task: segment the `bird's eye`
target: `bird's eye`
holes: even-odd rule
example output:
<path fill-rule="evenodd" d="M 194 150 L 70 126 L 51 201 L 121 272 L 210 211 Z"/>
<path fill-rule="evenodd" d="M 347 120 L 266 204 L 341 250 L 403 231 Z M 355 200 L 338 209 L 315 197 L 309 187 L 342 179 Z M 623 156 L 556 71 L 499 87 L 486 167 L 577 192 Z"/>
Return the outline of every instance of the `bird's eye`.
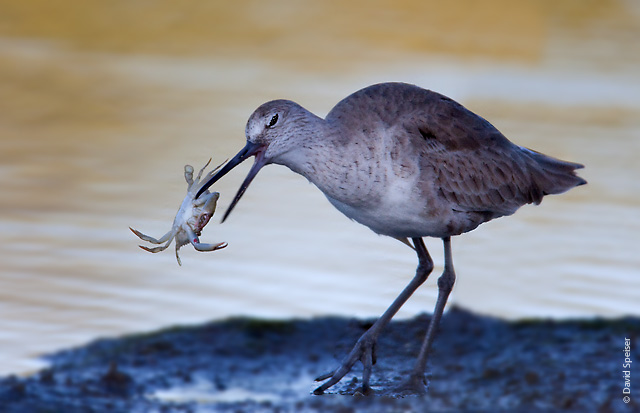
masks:
<path fill-rule="evenodd" d="M 278 119 L 278 114 L 274 114 L 276 115 L 273 115 L 267 126 L 267 127 L 271 128 L 272 127 L 277 123 Z"/>

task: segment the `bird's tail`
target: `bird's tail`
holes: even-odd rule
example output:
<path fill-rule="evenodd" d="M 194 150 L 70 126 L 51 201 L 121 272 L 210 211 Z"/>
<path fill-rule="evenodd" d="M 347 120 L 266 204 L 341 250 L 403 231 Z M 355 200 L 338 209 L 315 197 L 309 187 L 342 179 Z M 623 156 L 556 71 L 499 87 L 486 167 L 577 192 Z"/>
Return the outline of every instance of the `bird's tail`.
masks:
<path fill-rule="evenodd" d="M 534 192 L 539 192 L 533 196 L 533 201 L 538 204 L 544 195 L 553 194 L 559 194 L 567 191 L 573 187 L 586 184 L 588 182 L 577 175 L 576 170 L 585 167 L 581 164 L 569 162 L 557 159 L 529 149 L 523 148 L 532 160 L 536 171 L 533 175 Z"/>

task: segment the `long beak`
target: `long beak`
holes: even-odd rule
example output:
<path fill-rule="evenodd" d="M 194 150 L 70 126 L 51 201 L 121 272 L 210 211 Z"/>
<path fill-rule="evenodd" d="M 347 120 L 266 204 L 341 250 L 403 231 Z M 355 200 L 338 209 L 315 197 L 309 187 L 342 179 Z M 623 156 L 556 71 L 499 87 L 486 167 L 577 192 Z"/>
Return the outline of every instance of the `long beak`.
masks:
<path fill-rule="evenodd" d="M 222 222 L 224 222 L 242 196 L 253 179 L 254 179 L 258 172 L 266 163 L 264 156 L 265 145 L 254 143 L 248 141 L 244 148 L 229 161 L 208 181 L 201 187 L 196 196 L 197 198 L 206 190 L 236 166 L 251 156 L 255 156 L 255 160 L 253 165 L 232 202 L 223 216 Z"/>

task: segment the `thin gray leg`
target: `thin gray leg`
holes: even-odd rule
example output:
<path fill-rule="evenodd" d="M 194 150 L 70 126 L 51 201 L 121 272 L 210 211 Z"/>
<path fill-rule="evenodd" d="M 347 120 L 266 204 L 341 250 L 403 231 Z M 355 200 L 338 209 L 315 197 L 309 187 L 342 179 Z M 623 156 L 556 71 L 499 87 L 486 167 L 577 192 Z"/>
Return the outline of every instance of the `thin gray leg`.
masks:
<path fill-rule="evenodd" d="M 444 270 L 438 281 L 438 288 L 439 292 L 434 312 L 431 318 L 427 332 L 413 370 L 408 379 L 397 391 L 408 391 L 412 393 L 426 393 L 426 384 L 425 373 L 429 352 L 437 332 L 440 320 L 447 302 L 448 297 L 452 289 L 455 282 L 455 275 L 452 258 L 450 237 L 443 238 L 445 261 Z"/>
<path fill-rule="evenodd" d="M 433 262 L 421 238 L 412 238 L 419 261 L 415 276 L 379 319 L 361 336 L 354 347 L 344 360 L 339 368 L 330 373 L 318 377 L 315 381 L 329 380 L 314 390 L 314 394 L 321 394 L 326 390 L 340 381 L 351 369 L 355 363 L 359 360 L 363 363 L 363 384 L 362 388 L 364 395 L 370 392 L 369 380 L 371 374 L 372 366 L 375 362 L 375 346 L 379 335 L 383 329 L 402 306 L 422 283 L 424 283 L 433 269 Z"/>

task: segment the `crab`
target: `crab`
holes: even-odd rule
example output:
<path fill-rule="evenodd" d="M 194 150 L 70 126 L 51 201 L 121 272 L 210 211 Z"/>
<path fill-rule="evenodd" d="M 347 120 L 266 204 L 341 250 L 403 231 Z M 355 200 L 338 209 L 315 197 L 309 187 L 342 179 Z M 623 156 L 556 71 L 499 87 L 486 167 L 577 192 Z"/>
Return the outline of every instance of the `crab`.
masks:
<path fill-rule="evenodd" d="M 193 176 L 194 168 L 190 165 L 184 165 L 184 175 L 188 185 L 187 193 L 181 205 L 173 222 L 172 229 L 159 239 L 149 236 L 129 227 L 131 231 L 141 239 L 154 244 L 165 244 L 157 247 L 147 247 L 142 245 L 138 246 L 148 252 L 155 253 L 165 250 L 175 238 L 175 251 L 178 264 L 182 265 L 178 252 L 182 246 L 191 243 L 196 250 L 202 252 L 213 251 L 225 248 L 228 244 L 224 242 L 213 244 L 201 243 L 199 239 L 203 228 L 207 225 L 215 211 L 220 193 L 206 190 L 196 199 L 197 194 L 202 185 L 200 179 L 211 160 L 210 158 L 194 180 Z M 208 173 L 203 179 L 206 183 L 222 165 L 222 164 Z"/>

